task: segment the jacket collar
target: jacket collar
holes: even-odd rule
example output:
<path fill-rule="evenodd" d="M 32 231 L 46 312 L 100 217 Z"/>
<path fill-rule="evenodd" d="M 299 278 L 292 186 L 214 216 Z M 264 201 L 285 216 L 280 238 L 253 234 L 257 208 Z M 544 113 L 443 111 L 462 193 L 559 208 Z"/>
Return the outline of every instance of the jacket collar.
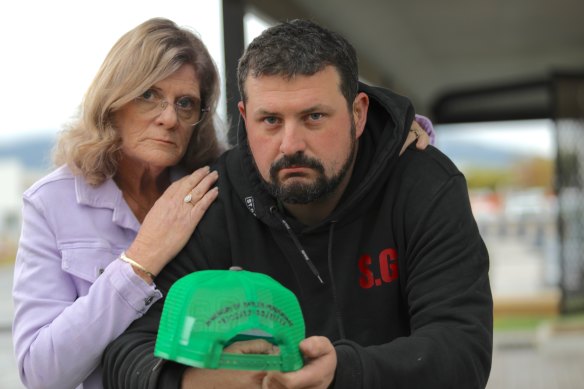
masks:
<path fill-rule="evenodd" d="M 121 191 L 112 178 L 108 178 L 105 182 L 98 186 L 90 186 L 81 175 L 75 175 L 75 183 L 76 199 L 78 204 L 88 206 L 94 208 L 103 208 L 112 210 L 112 222 L 122 227 L 131 229 L 137 232 L 140 227 L 140 224 L 125 201 Z"/>
<path fill-rule="evenodd" d="M 103 208 L 112 210 L 112 222 L 122 227 L 138 231 L 140 224 L 124 199 L 121 191 L 113 179 L 109 178 L 99 186 L 90 186 L 81 175 L 74 175 L 75 183 L 76 199 L 78 204 L 88 206 L 94 208 Z M 170 173 L 170 177 L 172 182 L 177 180 L 186 175 L 185 169 L 178 167 L 172 167 Z"/>

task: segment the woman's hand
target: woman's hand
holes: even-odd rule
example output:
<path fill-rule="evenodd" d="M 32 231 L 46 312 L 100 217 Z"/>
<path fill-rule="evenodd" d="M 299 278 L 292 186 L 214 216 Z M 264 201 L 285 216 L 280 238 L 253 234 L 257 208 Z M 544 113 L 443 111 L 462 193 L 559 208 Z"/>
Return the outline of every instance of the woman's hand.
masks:
<path fill-rule="evenodd" d="M 214 185 L 218 177 L 217 171 L 210 172 L 209 167 L 203 167 L 171 184 L 156 202 L 146 216 L 135 240 L 126 251 L 126 255 L 155 275 L 182 249 L 200 221 L 210 205 L 218 197 L 218 190 Z M 148 282 L 152 282 L 146 274 L 139 271 L 136 272 Z M 186 197 L 190 194 L 190 198 Z"/>
<path fill-rule="evenodd" d="M 420 150 L 424 150 L 430 143 L 430 138 L 424 129 L 414 120 L 408 133 L 408 135 L 400 151 L 401 156 L 408 146 L 409 146 L 416 141 L 416 148 Z"/>

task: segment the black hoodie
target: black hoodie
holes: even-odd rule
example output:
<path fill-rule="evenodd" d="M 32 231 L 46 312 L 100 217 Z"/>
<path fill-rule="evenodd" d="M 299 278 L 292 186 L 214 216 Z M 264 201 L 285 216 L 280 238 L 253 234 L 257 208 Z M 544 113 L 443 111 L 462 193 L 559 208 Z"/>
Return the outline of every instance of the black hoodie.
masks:
<path fill-rule="evenodd" d="M 422 152 L 410 147 L 400 158 L 399 151 L 415 114 L 408 100 L 387 90 L 361 85 L 361 90 L 370 96 L 370 104 L 366 127 L 360 139 L 357 161 L 349 185 L 336 209 L 318 225 L 307 227 L 290 217 L 263 188 L 249 155 L 244 128 L 240 127 L 239 146 L 225 153 L 217 163 L 219 196 L 200 223 L 188 244 L 157 278 L 156 283 L 163 293 L 180 277 L 200 269 L 225 269 L 236 266 L 270 275 L 297 294 L 306 323 L 306 336 L 325 335 L 335 344 L 338 362 L 333 387 L 337 389 L 380 388 L 461 389 L 484 388 L 490 373 L 492 345 L 492 300 L 488 276 L 488 254 L 472 215 L 464 177 L 449 159 L 432 146 Z M 170 362 L 161 365 L 152 354 L 163 303 L 162 299 L 109 347 L 103 357 L 105 388 L 178 388 L 184 367 Z"/>

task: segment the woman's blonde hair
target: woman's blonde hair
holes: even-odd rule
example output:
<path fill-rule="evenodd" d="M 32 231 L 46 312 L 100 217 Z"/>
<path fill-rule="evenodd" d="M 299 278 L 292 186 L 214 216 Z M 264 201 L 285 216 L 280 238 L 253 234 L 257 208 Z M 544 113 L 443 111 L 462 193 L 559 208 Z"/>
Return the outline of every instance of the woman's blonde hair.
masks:
<path fill-rule="evenodd" d="M 53 158 L 56 165 L 67 164 L 75 174 L 81 174 L 90 185 L 99 185 L 116 173 L 121 150 L 121 138 L 113 123 L 113 114 L 123 106 L 134 99 L 156 83 L 172 74 L 184 64 L 192 64 L 199 79 L 202 106 L 210 109 L 196 127 L 191 138 L 186 152 L 180 163 L 189 172 L 214 160 L 222 150 L 217 137 L 215 126 L 215 114 L 219 92 L 219 78 L 216 66 L 203 42 L 190 30 L 176 25 L 173 21 L 162 18 L 153 18 L 139 25 L 122 36 L 112 48 L 105 59 L 84 97 L 78 118 L 70 124 L 62 131 L 54 151 Z"/>

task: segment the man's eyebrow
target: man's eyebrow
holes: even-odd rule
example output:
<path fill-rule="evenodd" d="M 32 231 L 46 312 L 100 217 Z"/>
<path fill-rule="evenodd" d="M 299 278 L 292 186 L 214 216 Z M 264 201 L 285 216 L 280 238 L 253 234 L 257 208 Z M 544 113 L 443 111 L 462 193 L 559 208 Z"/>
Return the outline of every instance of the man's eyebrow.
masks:
<path fill-rule="evenodd" d="M 326 111 L 330 111 L 332 108 L 327 105 L 321 104 L 317 104 L 312 106 L 311 106 L 300 111 L 300 115 L 304 115 L 316 112 Z M 253 115 L 266 116 L 278 116 L 281 115 L 277 112 L 272 111 L 262 108 L 257 109 L 259 110 L 254 111 Z"/>
<path fill-rule="evenodd" d="M 308 114 L 316 112 L 326 111 L 330 111 L 332 109 L 328 106 L 323 104 L 316 104 L 316 105 L 309 107 L 305 109 L 300 112 L 303 115 Z"/>
<path fill-rule="evenodd" d="M 265 109 L 261 108 L 252 113 L 255 115 L 268 116 L 274 116 L 279 115 L 275 112 L 269 111 Z"/>

